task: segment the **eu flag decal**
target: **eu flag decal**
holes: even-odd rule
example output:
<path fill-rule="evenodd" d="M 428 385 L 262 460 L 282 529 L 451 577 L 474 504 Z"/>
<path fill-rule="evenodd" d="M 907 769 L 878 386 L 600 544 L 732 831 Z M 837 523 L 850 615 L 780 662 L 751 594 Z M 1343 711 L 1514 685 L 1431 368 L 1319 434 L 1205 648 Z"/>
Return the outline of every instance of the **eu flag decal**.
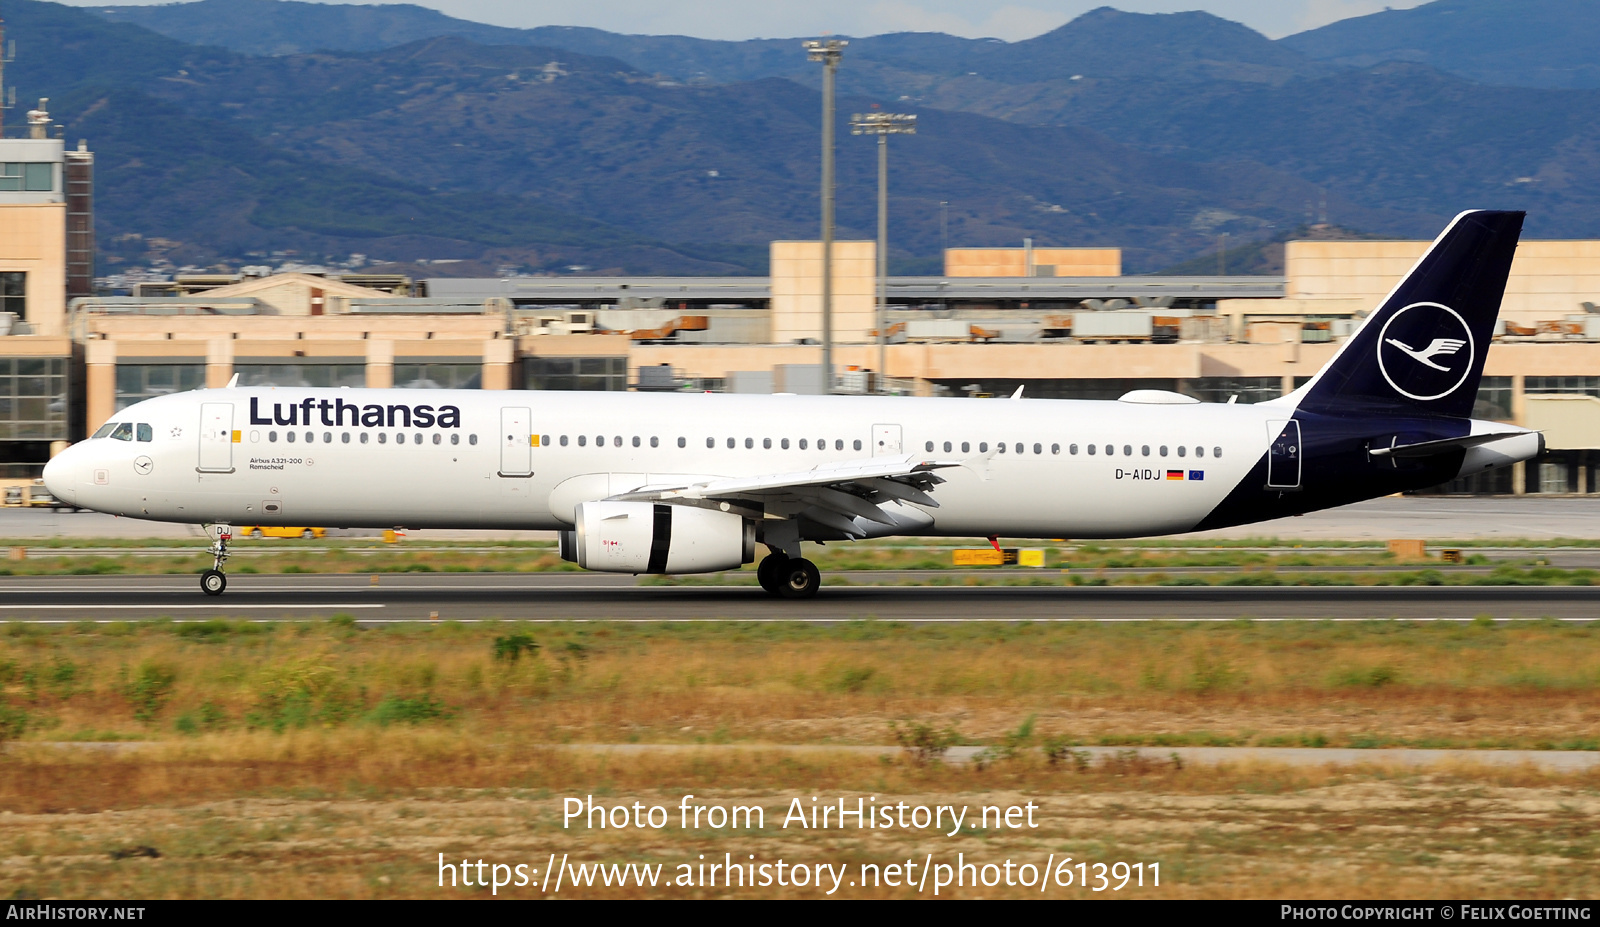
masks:
<path fill-rule="evenodd" d="M 1184 470 L 1168 470 L 1166 473 L 1166 479 L 1170 481 L 1172 480 L 1176 480 L 1180 481 L 1184 479 Z"/>
<path fill-rule="evenodd" d="M 1188 479 L 1192 481 L 1202 481 L 1204 478 L 1204 471 L 1198 470 L 1190 470 L 1188 473 Z"/>

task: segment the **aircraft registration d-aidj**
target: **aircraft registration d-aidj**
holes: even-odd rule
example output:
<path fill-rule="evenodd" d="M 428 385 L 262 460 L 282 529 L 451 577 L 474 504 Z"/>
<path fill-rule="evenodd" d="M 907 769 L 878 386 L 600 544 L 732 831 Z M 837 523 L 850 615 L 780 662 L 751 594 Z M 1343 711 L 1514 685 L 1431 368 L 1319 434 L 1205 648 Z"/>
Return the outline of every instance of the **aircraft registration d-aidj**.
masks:
<path fill-rule="evenodd" d="M 1427 486 L 1536 457 L 1543 449 L 1539 432 L 1470 417 L 1522 222 L 1521 212 L 1471 211 L 1457 218 L 1323 369 L 1289 396 L 1252 405 L 1202 403 L 1177 393 L 1139 389 L 1115 401 L 1007 400 L 439 390 L 228 388 L 172 394 L 131 405 L 46 465 L 44 481 L 55 497 L 78 506 L 125 516 L 206 525 L 215 540 L 201 589 L 220 595 L 232 524 L 380 527 L 559 530 L 561 556 L 593 571 L 673 574 L 729 570 L 754 561 L 757 543 L 770 548 L 757 573 L 766 591 L 800 599 L 817 593 L 819 570 L 801 555 L 801 542 L 901 536 L 1130 538 L 1217 528 L 1294 515 Z"/>

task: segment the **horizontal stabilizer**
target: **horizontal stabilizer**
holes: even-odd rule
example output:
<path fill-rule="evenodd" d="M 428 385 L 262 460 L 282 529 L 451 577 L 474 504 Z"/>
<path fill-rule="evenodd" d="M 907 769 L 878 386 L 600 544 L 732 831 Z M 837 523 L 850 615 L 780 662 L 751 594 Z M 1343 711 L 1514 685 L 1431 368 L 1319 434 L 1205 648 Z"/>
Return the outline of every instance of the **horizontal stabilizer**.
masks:
<path fill-rule="evenodd" d="M 1374 457 L 1423 458 L 1491 443 L 1526 433 L 1518 431 L 1469 435 L 1411 444 L 1372 449 L 1369 453 Z"/>

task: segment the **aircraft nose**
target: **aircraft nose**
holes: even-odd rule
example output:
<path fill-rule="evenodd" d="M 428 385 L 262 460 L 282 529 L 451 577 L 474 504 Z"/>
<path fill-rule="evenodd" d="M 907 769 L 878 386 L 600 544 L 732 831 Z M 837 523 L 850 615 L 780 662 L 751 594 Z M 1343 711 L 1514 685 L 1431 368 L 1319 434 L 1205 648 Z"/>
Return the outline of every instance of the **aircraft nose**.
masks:
<path fill-rule="evenodd" d="M 47 462 L 42 475 L 46 487 L 55 498 L 71 504 L 77 504 L 77 490 L 80 483 L 87 481 L 87 466 L 81 445 L 73 445 Z"/>

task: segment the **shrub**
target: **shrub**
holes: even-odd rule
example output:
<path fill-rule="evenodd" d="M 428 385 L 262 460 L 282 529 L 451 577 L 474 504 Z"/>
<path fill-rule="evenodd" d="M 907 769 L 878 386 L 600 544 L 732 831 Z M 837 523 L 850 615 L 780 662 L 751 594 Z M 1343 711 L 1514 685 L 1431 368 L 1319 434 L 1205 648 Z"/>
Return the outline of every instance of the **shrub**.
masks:
<path fill-rule="evenodd" d="M 909 722 L 904 730 L 895 722 L 890 722 L 890 730 L 895 739 L 919 766 L 935 761 L 941 761 L 950 748 L 960 742 L 960 736 L 953 728 L 947 727 L 941 731 L 936 731 L 931 724 L 922 722 Z"/>
<path fill-rule="evenodd" d="M 390 696 L 380 701 L 368 716 L 368 720 L 383 726 L 400 723 L 415 725 L 430 721 L 450 718 L 452 713 L 442 701 L 429 694 L 414 697 Z"/>
<path fill-rule="evenodd" d="M 530 635 L 519 633 L 515 633 L 496 637 L 493 642 L 493 657 L 496 661 L 516 663 L 524 652 L 531 657 L 536 656 L 540 646 Z"/>
<path fill-rule="evenodd" d="M 168 666 L 148 661 L 141 664 L 123 686 L 123 693 L 133 709 L 134 717 L 140 721 L 151 722 L 170 698 L 176 679 L 176 672 Z"/>

